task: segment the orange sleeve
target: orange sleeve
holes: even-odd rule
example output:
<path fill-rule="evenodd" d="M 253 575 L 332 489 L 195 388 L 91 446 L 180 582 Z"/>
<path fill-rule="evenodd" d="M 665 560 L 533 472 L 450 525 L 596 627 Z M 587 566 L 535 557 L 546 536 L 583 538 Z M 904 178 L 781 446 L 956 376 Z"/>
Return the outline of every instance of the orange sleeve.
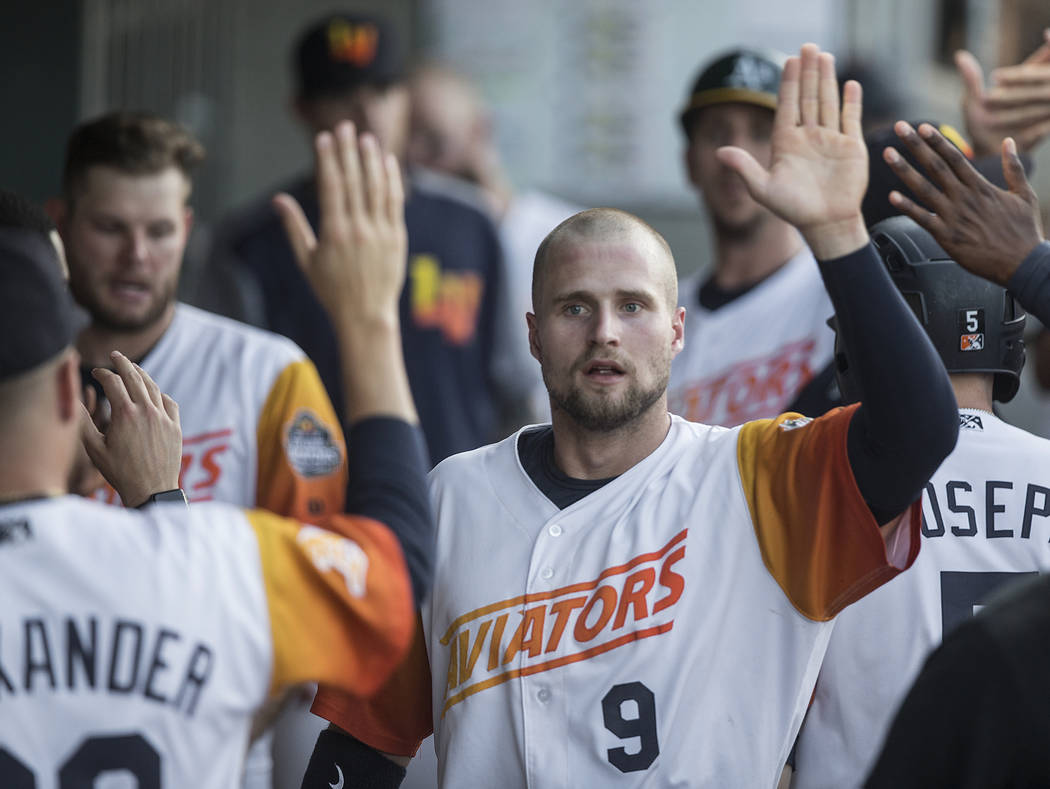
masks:
<path fill-rule="evenodd" d="M 257 427 L 258 464 L 256 506 L 303 521 L 315 521 L 327 515 L 343 511 L 347 478 L 345 440 L 337 417 L 313 363 L 305 359 L 289 364 L 276 379 L 262 409 Z"/>
<path fill-rule="evenodd" d="M 311 712 L 330 721 L 362 742 L 380 751 L 402 756 L 414 756 L 423 740 L 433 732 L 431 700 L 431 677 L 421 622 L 417 619 L 416 633 L 407 656 L 381 690 L 369 698 L 362 698 L 328 686 L 319 687 Z"/>
<path fill-rule="evenodd" d="M 269 613 L 274 654 L 271 694 L 284 687 L 310 681 L 329 684 L 352 693 L 366 695 L 376 691 L 402 659 L 411 642 L 415 616 L 410 581 L 396 537 L 379 522 L 359 516 L 334 516 L 325 521 L 326 528 L 304 525 L 259 509 L 246 513 L 258 540 Z"/>
<path fill-rule="evenodd" d="M 740 431 L 737 450 L 740 475 L 764 564 L 795 607 L 808 618 L 823 621 L 892 578 L 915 561 L 919 548 L 921 505 L 917 500 L 901 519 L 893 539 L 900 539 L 900 529 L 907 529 L 906 561 L 898 568 L 888 560 L 886 542 L 855 481 L 847 455 L 847 435 L 850 421 L 858 405 L 834 410 L 814 421 L 795 414 L 784 414 L 774 420 L 760 420 L 746 424 Z"/>

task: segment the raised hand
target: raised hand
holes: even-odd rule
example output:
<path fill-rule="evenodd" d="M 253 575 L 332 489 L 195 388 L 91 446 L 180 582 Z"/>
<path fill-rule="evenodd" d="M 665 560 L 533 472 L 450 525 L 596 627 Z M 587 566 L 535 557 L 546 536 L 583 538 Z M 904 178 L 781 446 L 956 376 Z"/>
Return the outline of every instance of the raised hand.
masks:
<path fill-rule="evenodd" d="M 977 59 L 967 51 L 961 50 L 955 54 L 955 62 L 964 85 L 962 107 L 967 129 L 977 156 L 992 155 L 999 152 L 1003 139 L 1009 136 L 1014 138 L 1019 150 L 1026 152 L 1031 150 L 1050 133 L 1050 30 L 1045 30 L 1044 43 L 1019 65 L 996 69 L 992 74 L 992 86 L 986 90 L 983 71 Z"/>
<path fill-rule="evenodd" d="M 315 140 L 317 179 L 320 210 L 319 235 L 315 235 L 300 206 L 290 195 L 280 194 L 274 200 L 297 260 L 316 295 L 335 325 L 344 320 L 350 310 L 387 318 L 397 315 L 397 305 L 405 278 L 407 242 L 403 215 L 404 197 L 399 164 L 392 154 L 383 156 L 374 137 L 366 134 L 358 141 L 352 123 L 341 123 L 333 134 L 323 131 Z"/>
<path fill-rule="evenodd" d="M 926 171 L 925 176 L 917 171 L 892 147 L 882 151 L 885 161 L 926 207 L 920 206 L 897 191 L 891 192 L 889 198 L 894 207 L 928 231 L 954 260 L 971 272 L 1004 286 L 1023 259 L 1044 239 L 1038 198 L 1028 182 L 1014 142 L 1011 138 L 1004 139 L 1001 149 L 1003 171 L 1008 190 L 998 188 L 982 176 L 962 153 L 929 124 L 921 124 L 917 131 L 901 120 L 893 129 Z"/>
<path fill-rule="evenodd" d="M 125 506 L 133 507 L 142 504 L 153 494 L 178 488 L 182 456 L 182 438 L 178 407 L 174 400 L 162 392 L 149 375 L 119 352 L 114 351 L 111 356 L 116 372 L 97 368 L 93 374 L 102 386 L 111 407 L 110 421 L 104 433 L 99 430 L 85 406 L 81 421 L 81 436 L 84 447 L 91 461 L 120 496 Z"/>
<path fill-rule="evenodd" d="M 320 213 L 319 233 L 315 235 L 298 203 L 285 193 L 273 199 L 299 264 L 317 297 L 328 314 L 339 344 L 347 424 L 369 416 L 393 416 L 413 423 L 418 420 L 404 368 L 399 323 L 399 301 L 406 274 L 407 236 L 404 217 L 404 194 L 399 163 L 393 155 L 383 156 L 374 137 L 367 133 L 358 140 L 352 123 L 341 123 L 333 133 L 321 132 L 315 140 L 316 168 Z"/>
<path fill-rule="evenodd" d="M 854 81 L 846 82 L 841 104 L 833 57 L 812 44 L 805 44 L 798 57 L 789 58 L 783 71 L 772 139 L 772 159 L 768 171 L 745 150 L 730 146 L 718 150 L 719 159 L 743 178 L 752 197 L 785 220 L 797 226 L 818 259 L 830 259 L 854 251 L 868 241 L 860 208 L 868 178 L 867 154 L 861 127 L 861 86 Z"/>

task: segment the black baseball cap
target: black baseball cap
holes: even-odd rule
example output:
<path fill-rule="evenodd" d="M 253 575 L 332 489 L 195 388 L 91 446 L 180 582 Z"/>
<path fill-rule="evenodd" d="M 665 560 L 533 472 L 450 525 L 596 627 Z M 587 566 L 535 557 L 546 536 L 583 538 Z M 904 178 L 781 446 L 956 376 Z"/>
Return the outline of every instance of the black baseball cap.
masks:
<path fill-rule="evenodd" d="M 406 66 L 394 28 L 384 19 L 373 15 L 349 13 L 329 14 L 315 23 L 302 33 L 295 48 L 294 60 L 298 97 L 304 99 L 338 95 L 362 85 L 387 85 L 404 79 Z"/>
<path fill-rule="evenodd" d="M 680 113 L 680 120 L 687 134 L 691 119 L 696 111 L 711 105 L 727 103 L 746 103 L 776 110 L 780 82 L 786 55 L 772 50 L 745 48 L 738 48 L 719 56 L 703 67 L 695 81 L 686 103 Z"/>
<path fill-rule="evenodd" d="M 79 331 L 86 323 L 86 315 L 74 302 L 62 274 L 56 250 L 46 235 L 34 230 L 10 228 L 0 228 L 0 336 L 4 337 L 0 349 L 0 383 L 33 369 L 54 358 L 73 343 Z"/>

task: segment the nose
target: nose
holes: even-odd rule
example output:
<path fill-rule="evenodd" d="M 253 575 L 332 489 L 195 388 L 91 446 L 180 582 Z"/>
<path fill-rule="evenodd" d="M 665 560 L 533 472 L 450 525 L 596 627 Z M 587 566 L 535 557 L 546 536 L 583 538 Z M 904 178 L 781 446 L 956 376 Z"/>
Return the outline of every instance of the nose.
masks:
<path fill-rule="evenodd" d="M 127 240 L 127 245 L 126 250 L 128 259 L 133 262 L 144 262 L 149 256 L 146 234 L 143 230 L 136 229 L 131 231 Z"/>
<path fill-rule="evenodd" d="M 603 307 L 596 310 L 592 323 L 592 332 L 591 343 L 597 345 L 618 345 L 621 328 L 620 320 L 614 309 Z"/>

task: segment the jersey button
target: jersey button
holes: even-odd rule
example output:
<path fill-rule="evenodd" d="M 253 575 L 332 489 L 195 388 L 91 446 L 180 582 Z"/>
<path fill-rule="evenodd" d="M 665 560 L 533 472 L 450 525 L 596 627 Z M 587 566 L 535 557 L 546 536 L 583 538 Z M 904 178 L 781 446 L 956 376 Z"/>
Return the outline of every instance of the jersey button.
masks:
<path fill-rule="evenodd" d="M 559 524 L 555 523 L 550 526 L 548 530 L 551 536 L 556 537 L 560 536 L 563 532 L 562 528 Z"/>
<path fill-rule="evenodd" d="M 543 580 L 549 580 L 554 576 L 554 572 L 553 568 L 548 566 L 543 569 L 540 574 Z"/>
<path fill-rule="evenodd" d="M 537 698 L 540 702 L 545 704 L 549 702 L 551 697 L 551 692 L 546 688 L 541 688 L 537 693 Z"/>

